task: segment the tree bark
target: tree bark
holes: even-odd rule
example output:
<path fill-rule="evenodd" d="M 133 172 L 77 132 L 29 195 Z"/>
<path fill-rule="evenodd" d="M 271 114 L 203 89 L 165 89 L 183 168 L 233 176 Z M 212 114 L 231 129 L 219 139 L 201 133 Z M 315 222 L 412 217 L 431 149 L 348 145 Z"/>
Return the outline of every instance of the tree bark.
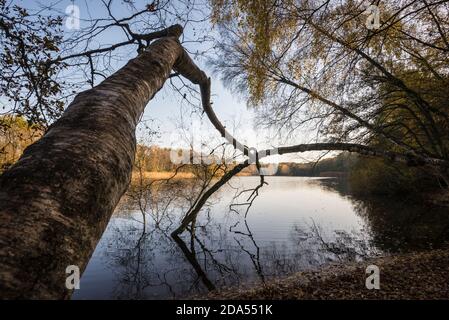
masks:
<path fill-rule="evenodd" d="M 117 203 L 129 185 L 136 147 L 135 129 L 147 103 L 163 85 L 183 50 L 177 38 L 182 30 L 179 26 L 174 33 L 163 35 L 176 35 L 157 40 L 124 67 L 95 87 L 77 95 L 59 120 L 54 123 L 40 140 L 27 148 L 18 162 L 0 177 L 0 299 L 41 299 L 68 298 L 72 292 L 65 287 L 67 265 L 76 265 L 83 271 L 103 232 Z"/>

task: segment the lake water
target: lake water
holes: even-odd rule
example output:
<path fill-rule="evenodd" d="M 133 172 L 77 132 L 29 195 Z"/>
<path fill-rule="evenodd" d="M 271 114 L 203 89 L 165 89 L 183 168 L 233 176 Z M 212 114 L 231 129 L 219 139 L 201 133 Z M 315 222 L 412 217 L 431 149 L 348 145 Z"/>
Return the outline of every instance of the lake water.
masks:
<path fill-rule="evenodd" d="M 194 228 L 181 234 L 180 239 L 176 241 L 169 235 L 177 226 L 188 208 L 188 201 L 181 199 L 190 192 L 186 186 L 179 189 L 170 189 L 172 196 L 148 195 L 143 208 L 135 199 L 126 201 L 117 208 L 81 279 L 80 288 L 73 293 L 72 299 L 176 299 L 205 293 L 220 287 L 233 286 L 244 287 L 279 276 L 285 276 L 298 271 L 315 269 L 333 262 L 359 261 L 372 256 L 439 247 L 449 239 L 449 216 L 444 208 L 429 207 L 423 204 L 412 203 L 412 199 L 360 198 L 351 195 L 345 183 L 335 179 L 294 177 L 265 177 L 268 184 L 259 190 L 259 194 L 247 212 L 248 206 L 245 202 L 250 193 L 241 191 L 258 185 L 259 177 L 237 177 L 215 195 L 199 215 Z M 146 211 L 146 227 L 143 233 L 142 211 Z"/>

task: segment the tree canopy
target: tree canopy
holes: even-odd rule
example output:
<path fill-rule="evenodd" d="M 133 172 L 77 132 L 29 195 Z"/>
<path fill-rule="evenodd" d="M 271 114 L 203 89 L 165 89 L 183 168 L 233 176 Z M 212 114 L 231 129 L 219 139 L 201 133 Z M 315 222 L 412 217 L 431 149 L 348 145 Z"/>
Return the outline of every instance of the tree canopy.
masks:
<path fill-rule="evenodd" d="M 299 129 L 306 127 L 317 131 L 317 141 L 350 142 L 379 146 L 386 149 L 444 159 L 448 156 L 448 71 L 449 47 L 448 38 L 449 22 L 447 1 L 416 1 L 372 2 L 378 5 L 381 13 L 380 28 L 372 30 L 366 27 L 368 1 L 255 1 L 223 0 L 213 2 L 214 21 L 222 33 L 217 52 L 219 56 L 212 62 L 216 70 L 231 87 L 247 95 L 250 104 L 256 107 L 260 116 L 259 125 L 285 128 L 293 137 Z"/>

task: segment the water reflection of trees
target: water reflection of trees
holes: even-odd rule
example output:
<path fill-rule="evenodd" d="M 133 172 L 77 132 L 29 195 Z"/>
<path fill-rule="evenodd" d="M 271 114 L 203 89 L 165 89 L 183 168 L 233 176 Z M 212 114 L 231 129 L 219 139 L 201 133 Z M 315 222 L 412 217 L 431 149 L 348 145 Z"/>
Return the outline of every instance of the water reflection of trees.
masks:
<path fill-rule="evenodd" d="M 167 252 L 171 251 L 172 254 L 176 254 L 176 249 L 169 245 L 170 241 L 169 237 L 165 236 L 154 229 L 143 232 L 142 226 L 129 219 L 128 221 L 122 221 L 112 229 L 107 243 L 108 249 L 104 255 L 105 262 L 111 269 L 114 273 L 116 281 L 112 295 L 117 299 L 146 299 L 151 298 L 150 292 L 162 293 L 166 296 L 175 296 L 175 292 L 172 289 L 168 276 L 178 271 L 177 268 L 173 268 L 167 267 L 163 269 L 158 269 L 155 261 L 160 252 L 159 248 L 164 248 Z M 147 290 L 154 287 L 156 290 Z"/>
<path fill-rule="evenodd" d="M 133 198 L 122 207 L 121 224 L 112 229 L 105 259 L 117 277 L 113 296 L 117 298 L 179 298 L 206 292 L 217 288 L 254 282 L 315 268 L 334 261 L 358 261 L 377 254 L 381 251 L 397 251 L 435 246 L 448 238 L 448 218 L 433 210 L 432 218 L 419 208 L 398 203 L 378 202 L 372 199 L 357 199 L 343 191 L 339 191 L 353 201 L 356 211 L 368 223 L 365 230 L 334 230 L 312 220 L 292 226 L 289 241 L 281 243 L 260 241 L 260 237 L 252 232 L 249 220 L 251 216 L 250 207 L 255 199 L 240 201 L 234 195 L 226 206 L 229 212 L 219 218 L 215 217 L 211 210 L 212 203 L 222 203 L 230 200 L 225 194 L 233 191 L 235 195 L 243 195 L 242 191 L 230 189 L 219 192 L 202 210 L 188 226 L 182 235 L 172 237 L 171 232 L 178 224 L 192 203 L 189 196 L 194 187 L 180 181 L 150 191 L 144 196 L 151 196 L 151 201 L 147 201 L 145 206 L 136 205 Z M 152 217 L 144 223 L 148 226 L 144 229 L 138 212 L 145 208 L 143 214 Z M 313 182 L 323 184 L 323 188 L 339 188 L 322 182 Z"/>
<path fill-rule="evenodd" d="M 446 208 L 434 207 L 423 204 L 416 204 L 397 199 L 384 200 L 375 198 L 371 199 L 355 200 L 355 207 L 356 211 L 367 223 L 372 233 L 374 244 L 383 250 L 392 253 L 439 248 L 449 241 L 449 216 Z"/>
<path fill-rule="evenodd" d="M 449 241 L 449 216 L 447 213 L 447 208 L 437 206 L 424 202 L 419 199 L 408 196 L 400 197 L 360 196 L 351 194 L 350 187 L 347 182 L 343 180 L 334 179 L 322 182 L 323 188 L 327 188 L 338 192 L 342 195 L 349 198 L 353 203 L 355 211 L 363 219 L 367 226 L 366 233 L 370 233 L 373 245 L 385 252 L 395 253 L 438 248 L 446 245 Z"/>

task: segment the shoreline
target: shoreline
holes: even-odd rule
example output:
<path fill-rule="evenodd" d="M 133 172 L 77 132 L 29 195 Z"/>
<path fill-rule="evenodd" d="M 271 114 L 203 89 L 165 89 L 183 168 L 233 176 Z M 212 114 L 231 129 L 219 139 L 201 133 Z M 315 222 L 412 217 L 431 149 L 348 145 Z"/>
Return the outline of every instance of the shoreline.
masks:
<path fill-rule="evenodd" d="M 449 299 L 449 248 L 372 258 L 362 262 L 340 263 L 330 265 L 314 271 L 303 271 L 286 277 L 270 280 L 263 284 L 252 285 L 248 288 L 228 287 L 208 294 L 196 299 L 217 299 L 232 300 L 236 299 L 249 300 L 285 300 L 370 299 L 418 299 L 422 300 L 435 299 Z M 370 275 L 366 272 L 366 266 L 375 264 L 380 270 L 380 289 L 368 290 L 365 285 L 366 278 Z"/>
<path fill-rule="evenodd" d="M 143 179 L 147 179 L 149 180 L 156 179 L 168 179 L 174 175 L 175 171 L 147 171 L 143 173 Z M 313 178 L 342 178 L 341 176 L 331 175 L 269 175 L 265 177 L 292 177 Z M 196 176 L 191 172 L 186 172 L 180 171 L 172 179 L 192 179 Z M 259 175 L 251 172 L 243 171 L 235 175 L 238 177 L 259 177 Z M 134 171 L 133 170 L 132 177 L 132 181 L 139 179 L 139 173 Z"/>

